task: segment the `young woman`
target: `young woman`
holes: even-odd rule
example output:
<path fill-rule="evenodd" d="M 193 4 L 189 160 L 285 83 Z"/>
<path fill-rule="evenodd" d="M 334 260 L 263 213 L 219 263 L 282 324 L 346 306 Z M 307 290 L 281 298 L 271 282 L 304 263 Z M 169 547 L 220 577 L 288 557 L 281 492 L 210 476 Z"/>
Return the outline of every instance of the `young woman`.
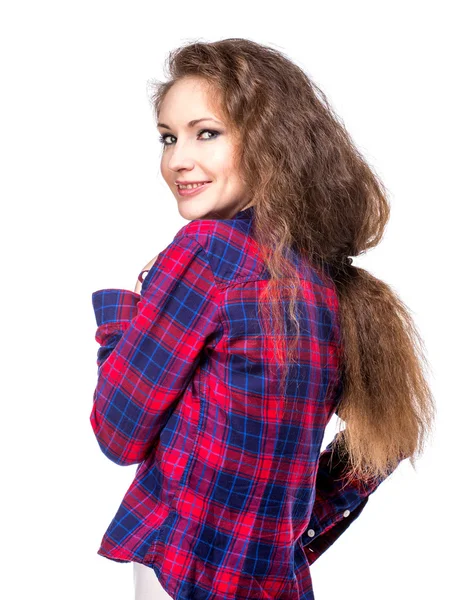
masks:
<path fill-rule="evenodd" d="M 90 421 L 103 453 L 119 465 L 138 464 L 135 477 L 103 538 L 98 554 L 115 561 L 133 562 L 136 599 L 314 599 L 310 567 L 360 515 L 373 491 L 408 457 L 413 467 L 434 422 L 435 403 L 425 378 L 423 344 L 407 308 L 389 286 L 352 262 L 352 258 L 379 244 L 389 217 L 389 206 L 384 187 L 332 112 L 324 95 L 294 63 L 275 50 L 242 38 L 208 43 L 190 43 L 170 54 L 170 80 L 156 85 L 152 99 L 163 149 L 160 170 L 187 225 L 180 229 L 170 245 L 144 267 L 134 290 L 100 289 L 93 293 L 98 343 L 98 379 Z M 321 453 L 325 427 L 335 412 L 345 426 Z"/>

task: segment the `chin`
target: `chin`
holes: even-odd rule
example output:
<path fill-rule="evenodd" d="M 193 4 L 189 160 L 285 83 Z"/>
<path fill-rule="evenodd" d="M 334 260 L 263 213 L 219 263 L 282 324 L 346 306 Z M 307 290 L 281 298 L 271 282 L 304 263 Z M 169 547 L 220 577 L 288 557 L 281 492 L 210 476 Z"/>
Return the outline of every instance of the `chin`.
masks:
<path fill-rule="evenodd" d="M 189 199 L 187 200 L 178 200 L 178 208 L 179 212 L 182 217 L 187 220 L 205 219 L 219 219 L 223 218 L 222 213 L 220 209 L 216 209 L 211 207 L 203 206 L 197 203 L 196 199 L 193 201 Z"/>
<path fill-rule="evenodd" d="M 179 202 L 178 206 L 178 210 L 181 217 L 189 221 L 199 219 L 203 219 L 207 212 L 199 208 L 199 209 L 195 206 L 190 206 L 190 202 L 185 203 Z"/>

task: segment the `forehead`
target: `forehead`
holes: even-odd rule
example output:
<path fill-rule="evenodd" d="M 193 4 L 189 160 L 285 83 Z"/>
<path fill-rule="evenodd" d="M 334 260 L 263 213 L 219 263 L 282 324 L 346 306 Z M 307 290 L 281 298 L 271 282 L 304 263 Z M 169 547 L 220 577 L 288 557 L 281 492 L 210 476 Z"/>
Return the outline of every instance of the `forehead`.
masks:
<path fill-rule="evenodd" d="M 204 80 L 194 77 L 187 77 L 175 83 L 166 94 L 161 105 L 159 115 L 161 120 L 182 118 L 185 123 L 193 119 L 197 119 L 203 117 L 211 117 L 222 120 L 223 114 L 216 89 L 210 87 L 210 84 Z"/>

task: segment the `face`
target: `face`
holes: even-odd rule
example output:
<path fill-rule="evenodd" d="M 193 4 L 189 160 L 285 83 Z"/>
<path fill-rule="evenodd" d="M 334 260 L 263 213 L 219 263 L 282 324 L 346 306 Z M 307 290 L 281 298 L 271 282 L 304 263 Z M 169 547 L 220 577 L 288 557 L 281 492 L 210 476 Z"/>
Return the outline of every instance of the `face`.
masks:
<path fill-rule="evenodd" d="M 162 104 L 159 116 L 158 130 L 162 137 L 163 146 L 161 162 L 161 173 L 176 200 L 180 215 L 189 221 L 202 218 L 211 219 L 228 219 L 249 206 L 245 185 L 240 176 L 234 156 L 237 140 L 213 102 L 213 93 L 210 95 L 204 82 L 195 78 L 187 78 L 176 82 L 168 92 Z M 191 193 L 187 190 L 179 191 L 176 181 L 189 182 L 209 182 Z M 191 120 L 205 119 L 195 124 L 188 124 Z"/>

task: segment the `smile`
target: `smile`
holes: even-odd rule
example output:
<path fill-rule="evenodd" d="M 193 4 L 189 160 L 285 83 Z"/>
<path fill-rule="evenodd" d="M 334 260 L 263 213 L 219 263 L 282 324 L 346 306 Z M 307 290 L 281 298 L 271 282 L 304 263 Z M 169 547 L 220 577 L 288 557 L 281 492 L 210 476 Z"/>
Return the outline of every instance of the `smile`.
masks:
<path fill-rule="evenodd" d="M 177 188 L 179 196 L 185 197 L 188 196 L 192 196 L 197 194 L 203 191 L 212 182 L 207 182 L 192 188 L 181 188 L 178 186 Z"/>

